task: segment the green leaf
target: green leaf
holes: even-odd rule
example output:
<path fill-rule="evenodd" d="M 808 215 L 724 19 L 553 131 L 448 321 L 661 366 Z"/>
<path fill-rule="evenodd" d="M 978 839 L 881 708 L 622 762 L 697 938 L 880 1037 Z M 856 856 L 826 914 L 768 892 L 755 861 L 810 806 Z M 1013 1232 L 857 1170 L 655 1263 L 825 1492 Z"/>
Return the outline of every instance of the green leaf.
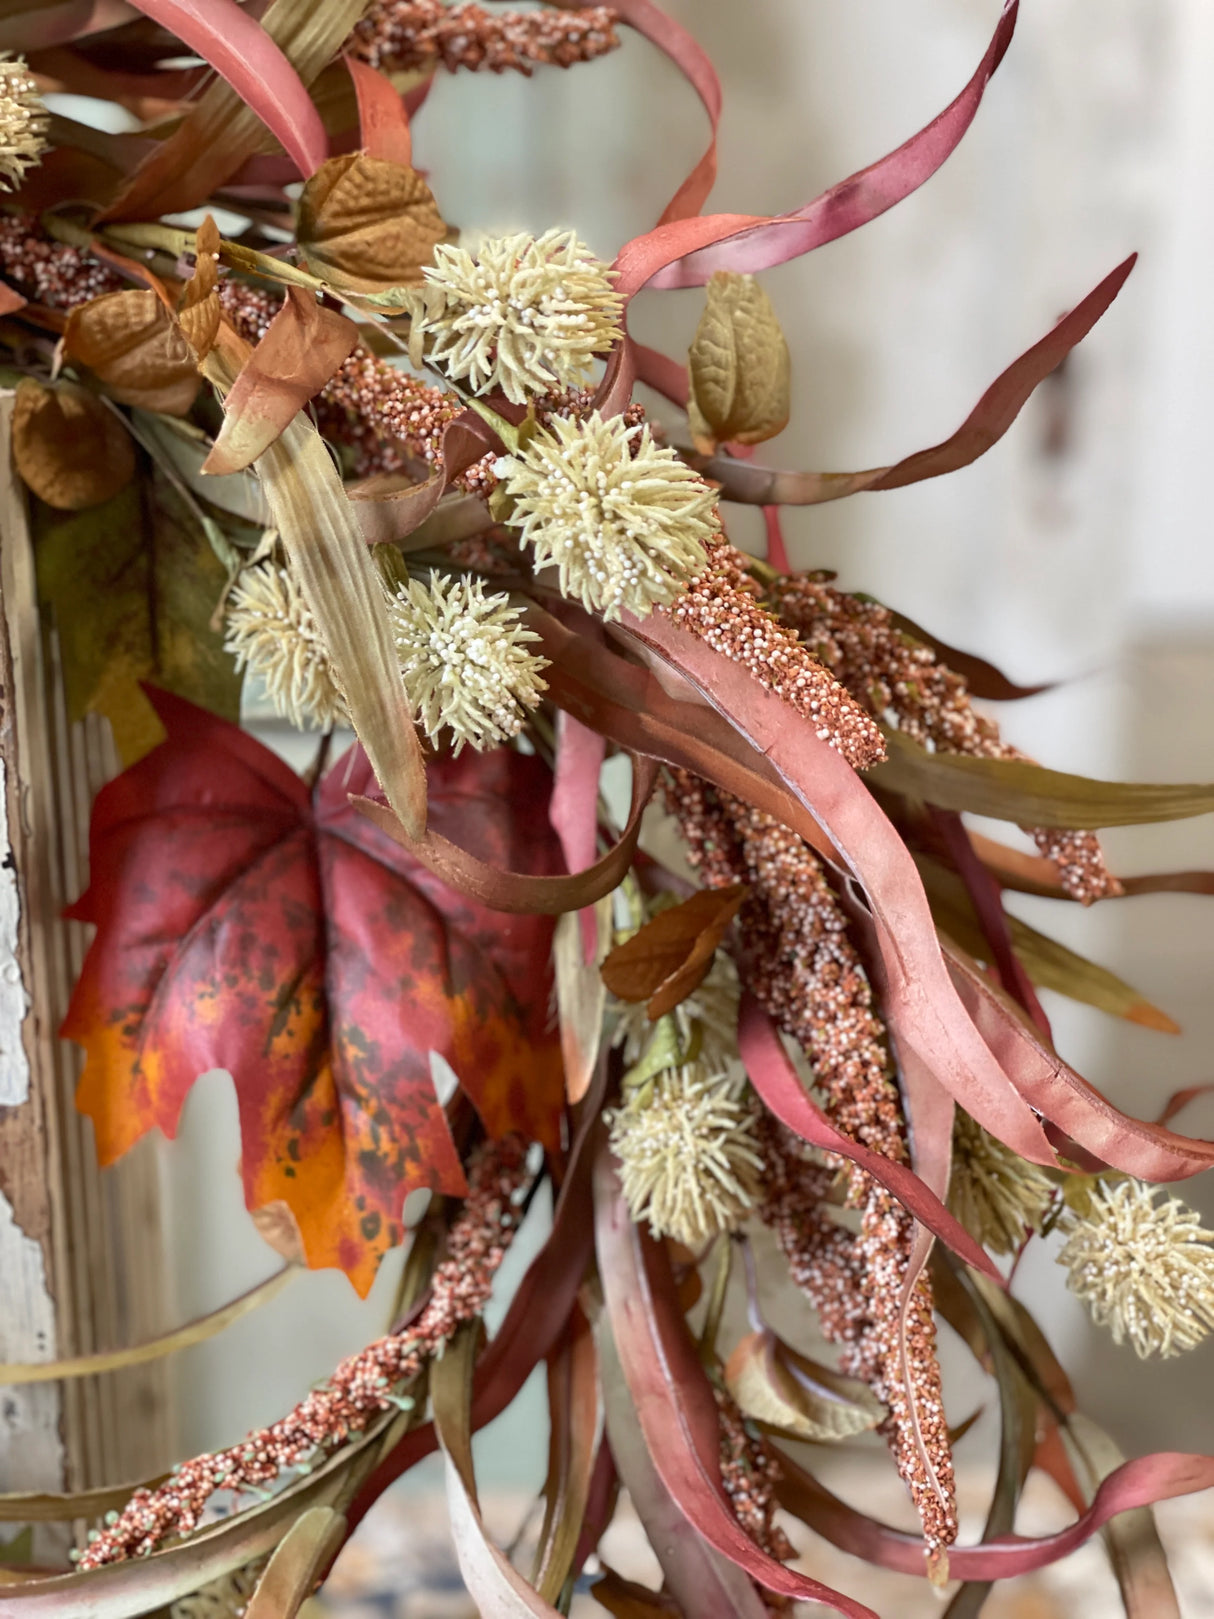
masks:
<path fill-rule="evenodd" d="M 158 472 L 138 480 L 101 506 L 66 515 L 36 502 L 32 517 L 39 597 L 57 627 L 69 718 L 75 720 L 91 710 L 108 716 L 122 763 L 129 766 L 163 739 L 163 730 L 139 683 L 146 680 L 236 723 L 239 717 L 241 679 L 211 619 L 228 577 L 207 539 Z"/>
<path fill-rule="evenodd" d="M 1133 1023 L 1167 1033 L 1180 1033 L 1179 1026 L 1162 1010 L 1110 970 L 1091 961 L 1010 913 L 1007 918 L 1013 948 L 1035 986 L 1049 989 Z M 990 950 L 959 876 L 929 857 L 916 857 L 934 915 L 942 928 L 969 953 L 988 962 Z"/>
<path fill-rule="evenodd" d="M 625 1091 L 635 1090 L 667 1069 L 675 1067 L 691 1059 L 691 1054 L 683 1050 L 677 1022 L 672 1014 L 667 1014 L 658 1020 L 637 1063 L 624 1074 L 621 1082 Z"/>
<path fill-rule="evenodd" d="M 28 1525 L 8 1542 L 0 1542 L 0 1567 L 21 1568 L 29 1566 L 33 1561 L 33 1525 Z"/>
<path fill-rule="evenodd" d="M 1181 1611 L 1151 1507 L 1144 1507 L 1116 1515 L 1102 1532 L 1127 1619 L 1181 1619 Z M 1094 1494 L 1098 1484 L 1126 1460 L 1114 1441 L 1090 1419 L 1077 1412 L 1071 1415 L 1062 1432 L 1089 1493 Z"/>
<path fill-rule="evenodd" d="M 960 812 L 979 814 L 1027 826 L 1084 829 L 1143 824 L 1187 818 L 1214 811 L 1214 785 L 1107 782 L 1051 770 L 1027 761 L 980 758 L 939 752 L 931 753 L 900 732 L 886 732 L 889 760 L 866 771 L 865 779 L 874 786 Z"/>
<path fill-rule="evenodd" d="M 724 1382 L 743 1414 L 788 1436 L 819 1443 L 833 1443 L 876 1428 L 887 1415 L 885 1406 L 862 1384 L 802 1356 L 766 1328 L 746 1335 L 737 1345 L 724 1369 Z"/>

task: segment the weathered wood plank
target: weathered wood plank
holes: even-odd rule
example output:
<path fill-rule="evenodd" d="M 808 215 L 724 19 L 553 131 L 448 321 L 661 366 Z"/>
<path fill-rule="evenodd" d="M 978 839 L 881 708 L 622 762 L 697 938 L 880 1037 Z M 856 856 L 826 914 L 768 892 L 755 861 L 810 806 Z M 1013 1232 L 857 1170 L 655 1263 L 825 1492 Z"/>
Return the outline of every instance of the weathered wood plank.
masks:
<path fill-rule="evenodd" d="M 116 767 L 106 724 L 96 716 L 68 719 L 54 629 L 37 609 L 33 547 L 23 492 L 13 472 L 7 447 L 13 395 L 0 395 L 0 1084 L 0 1360 L 43 1361 L 115 1348 L 163 1329 L 163 1272 L 154 1150 L 138 1152 L 102 1175 L 96 1167 L 90 1124 L 74 1110 L 79 1053 L 56 1034 L 88 942 L 86 930 L 62 916 L 87 879 L 87 826 L 92 797 Z M 157 1471 L 168 1459 L 165 1367 L 152 1365 L 107 1376 L 0 1390 L 0 1490 L 79 1490 Z M 62 1553 L 65 1534 L 39 1528 L 38 1555 Z"/>

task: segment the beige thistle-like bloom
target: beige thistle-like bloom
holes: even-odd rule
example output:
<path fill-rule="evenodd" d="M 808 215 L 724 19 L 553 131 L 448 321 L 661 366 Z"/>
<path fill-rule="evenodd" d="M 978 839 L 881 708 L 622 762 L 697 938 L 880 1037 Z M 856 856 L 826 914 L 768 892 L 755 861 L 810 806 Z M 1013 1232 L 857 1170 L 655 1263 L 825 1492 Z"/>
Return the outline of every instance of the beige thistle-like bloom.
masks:
<path fill-rule="evenodd" d="M 275 711 L 299 729 L 327 729 L 348 719 L 346 707 L 327 648 L 293 575 L 278 565 L 268 561 L 243 570 L 227 602 L 225 650 L 234 655 L 238 669 L 245 667 L 261 680 Z"/>
<path fill-rule="evenodd" d="M 28 170 L 38 165 L 45 150 L 48 114 L 23 58 L 0 56 L 0 177 L 0 189 L 13 190 L 20 186 Z"/>
<path fill-rule="evenodd" d="M 467 742 L 477 749 L 488 748 L 517 734 L 529 709 L 536 707 L 547 684 L 539 676 L 547 661 L 527 649 L 539 637 L 522 624 L 519 612 L 504 593 L 486 595 L 483 580 L 433 576 L 429 588 L 414 578 L 400 588 L 389 607 L 391 625 L 409 699 L 432 742 L 449 728 L 457 755 Z"/>
<path fill-rule="evenodd" d="M 525 234 L 486 239 L 474 252 L 447 243 L 437 246 L 432 263 L 424 268 L 425 285 L 404 295 L 410 319 L 410 353 L 414 366 L 426 361 L 453 380 L 467 380 L 477 394 L 499 389 L 515 404 L 558 387 L 582 385 L 594 356 L 604 354 L 621 338 L 622 297 L 612 288 L 613 270 L 593 256 L 572 231 L 550 230 L 537 239 Z"/>
<path fill-rule="evenodd" d="M 534 434 L 515 456 L 503 457 L 496 466 L 513 506 L 505 521 L 519 528 L 539 567 L 556 566 L 561 592 L 611 621 L 625 611 L 644 617 L 657 605 L 669 605 L 706 564 L 705 544 L 720 528 L 715 493 L 669 448 L 656 445 L 647 424 L 630 427 L 620 416 L 604 419 L 596 411 L 580 421 L 554 417 L 548 430 Z"/>
<path fill-rule="evenodd" d="M 738 1058 L 737 1034 L 740 988 L 736 966 L 724 951 L 718 950 L 707 975 L 697 989 L 677 1005 L 669 1015 L 673 1020 L 681 1052 L 687 1053 L 697 1040 L 696 1058 L 710 1071 L 721 1070 L 727 1062 Z M 612 1048 L 623 1048 L 624 1061 L 629 1068 L 639 1061 L 655 1029 L 643 1002 L 612 1001 L 617 1018 L 612 1037 Z"/>
<path fill-rule="evenodd" d="M 1016 1252 L 1030 1232 L 1038 1228 L 1055 1192 L 1055 1184 L 1042 1169 L 1025 1160 L 985 1130 L 961 1108 L 956 1109 L 953 1136 L 953 1166 L 948 1195 L 948 1207 L 968 1232 L 992 1253 L 1002 1255 Z"/>
<path fill-rule="evenodd" d="M 622 1186 L 631 1216 L 638 1221 L 646 1217 L 654 1236 L 668 1236 L 696 1249 L 718 1234 L 736 1229 L 757 1201 L 762 1160 L 755 1129 L 756 1105 L 744 1079 L 710 1071 L 701 1062 L 666 1070 L 637 1088 L 610 1118 L 610 1144 L 620 1164 Z"/>
<path fill-rule="evenodd" d="M 1084 1302 L 1096 1324 L 1107 1327 L 1118 1345 L 1128 1338 L 1141 1358 L 1152 1356 L 1171 1357 L 1200 1343 L 1214 1327 L 1214 1231 L 1204 1230 L 1196 1213 L 1180 1200 L 1138 1180 L 1129 1178 L 1113 1184 L 1098 1184 L 1092 1192 L 1085 1213 L 1067 1212 L 1059 1224 L 1069 1238 L 1057 1257 L 1068 1272 L 1068 1287 Z"/>

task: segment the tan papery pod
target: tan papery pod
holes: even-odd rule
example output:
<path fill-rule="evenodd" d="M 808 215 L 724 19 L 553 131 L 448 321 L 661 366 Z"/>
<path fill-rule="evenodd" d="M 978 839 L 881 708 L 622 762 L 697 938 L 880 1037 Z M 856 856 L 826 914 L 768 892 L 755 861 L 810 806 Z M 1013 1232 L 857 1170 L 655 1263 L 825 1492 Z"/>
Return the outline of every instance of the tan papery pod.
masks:
<path fill-rule="evenodd" d="M 875 1428 L 885 1417 L 885 1408 L 865 1386 L 796 1353 L 767 1329 L 749 1334 L 739 1342 L 723 1371 L 727 1388 L 744 1415 L 809 1441 L 835 1442 Z"/>
<path fill-rule="evenodd" d="M 415 170 L 359 152 L 328 159 L 306 183 L 298 207 L 297 240 L 308 269 L 339 290 L 376 293 L 421 281 L 421 267 L 430 262 L 435 246 L 448 232 L 427 184 Z"/>
<path fill-rule="evenodd" d="M 689 354 L 690 385 L 689 419 L 693 440 L 702 453 L 711 454 L 719 443 L 756 444 L 772 437 L 786 426 L 790 412 L 790 358 L 787 344 L 770 298 L 753 276 L 720 270 L 712 275 L 707 287 L 706 303 Z"/>
<path fill-rule="evenodd" d="M 178 313 L 178 320 L 187 341 L 200 363 L 209 352 L 216 340 L 220 318 L 220 305 L 218 295 L 218 263 L 221 241 L 220 234 L 213 218 L 208 214 L 197 230 L 195 242 L 195 267 L 193 275 L 183 288 Z"/>
<path fill-rule="evenodd" d="M 89 369 L 109 395 L 119 402 L 171 415 L 186 415 L 201 385 L 194 353 L 168 307 L 152 289 L 131 289 L 103 295 L 77 307 L 69 315 L 63 341 L 67 358 Z"/>
<path fill-rule="evenodd" d="M 132 441 L 115 414 L 87 389 L 65 380 L 52 387 L 28 377 L 17 386 L 12 426 L 13 455 L 19 474 L 30 489 L 47 504 L 60 510 L 79 511 L 102 503 L 118 493 L 135 474 L 135 456 Z"/>

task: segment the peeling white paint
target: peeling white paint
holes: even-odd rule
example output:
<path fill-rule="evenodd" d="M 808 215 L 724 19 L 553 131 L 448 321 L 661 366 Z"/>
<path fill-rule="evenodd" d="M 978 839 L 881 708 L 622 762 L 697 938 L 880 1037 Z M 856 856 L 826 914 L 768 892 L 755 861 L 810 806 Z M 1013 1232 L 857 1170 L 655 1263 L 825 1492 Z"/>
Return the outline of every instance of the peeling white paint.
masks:
<path fill-rule="evenodd" d="M 3 1276 L 4 1306 L 0 1313 L 0 1362 L 45 1362 L 56 1358 L 54 1307 L 45 1272 L 42 1247 L 20 1229 L 9 1201 L 0 1192 L 0 1272 Z M 0 1491 L 60 1490 L 63 1484 L 64 1458 L 59 1426 L 59 1392 L 54 1384 L 0 1386 Z"/>
<path fill-rule="evenodd" d="M 29 1099 L 30 1069 L 20 1031 L 29 1005 L 17 954 L 20 898 L 12 857 L 6 817 L 0 812 L 0 1105 L 17 1106 Z M 0 808 L 5 804 L 5 762 L 0 758 Z"/>

